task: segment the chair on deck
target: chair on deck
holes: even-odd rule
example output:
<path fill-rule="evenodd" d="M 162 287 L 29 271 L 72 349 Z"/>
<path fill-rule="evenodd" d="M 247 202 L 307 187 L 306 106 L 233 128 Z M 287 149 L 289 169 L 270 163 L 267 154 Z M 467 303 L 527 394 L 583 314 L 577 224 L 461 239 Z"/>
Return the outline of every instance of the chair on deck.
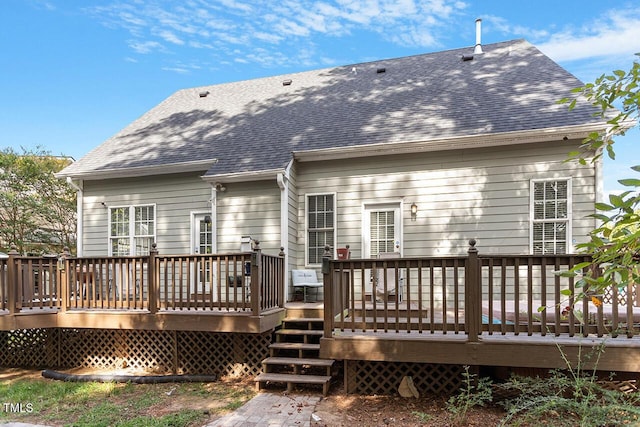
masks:
<path fill-rule="evenodd" d="M 386 282 L 387 286 L 385 294 L 385 270 L 381 268 L 374 270 L 374 278 L 376 298 L 379 301 L 401 302 L 403 298 L 403 293 L 404 279 L 401 275 L 401 271 L 397 271 L 398 282 L 397 287 L 398 295 L 396 295 L 396 269 L 392 266 L 387 266 L 386 273 Z M 400 252 L 382 252 L 378 254 L 378 259 L 389 259 L 400 258 Z"/>
<path fill-rule="evenodd" d="M 318 289 L 323 286 L 322 282 L 318 281 L 316 273 L 314 270 L 292 270 L 292 284 L 295 292 L 296 288 L 303 288 L 303 301 L 308 303 L 307 298 L 308 289 L 315 289 L 315 301 L 317 301 Z"/>

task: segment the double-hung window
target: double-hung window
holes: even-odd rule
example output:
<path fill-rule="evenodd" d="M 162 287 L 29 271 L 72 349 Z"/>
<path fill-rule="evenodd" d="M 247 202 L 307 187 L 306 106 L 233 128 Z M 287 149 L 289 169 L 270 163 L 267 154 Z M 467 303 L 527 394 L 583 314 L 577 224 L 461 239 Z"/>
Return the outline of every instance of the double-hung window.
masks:
<path fill-rule="evenodd" d="M 571 226 L 571 179 L 555 179 L 553 180 L 535 180 L 531 182 L 531 204 L 530 208 L 531 226 L 531 250 L 533 254 L 564 254 L 570 252 Z"/>
<path fill-rule="evenodd" d="M 140 206 L 134 206 L 114 207 L 110 208 L 109 229 L 109 254 L 112 256 L 141 255 L 148 255 L 152 244 L 155 240 L 155 206 L 151 205 L 142 205 Z"/>
<path fill-rule="evenodd" d="M 306 202 L 307 230 L 307 265 L 321 264 L 326 244 L 333 249 L 335 240 L 335 222 L 336 215 L 334 194 L 321 194 L 317 195 L 307 195 Z"/>

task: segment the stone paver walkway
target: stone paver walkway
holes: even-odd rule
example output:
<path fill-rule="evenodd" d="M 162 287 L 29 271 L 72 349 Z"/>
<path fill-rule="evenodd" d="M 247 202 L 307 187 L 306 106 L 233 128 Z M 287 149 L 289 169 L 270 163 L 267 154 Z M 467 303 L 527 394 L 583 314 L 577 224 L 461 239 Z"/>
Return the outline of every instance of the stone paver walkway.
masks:
<path fill-rule="evenodd" d="M 311 427 L 311 417 L 322 396 L 313 395 L 262 392 L 233 412 L 206 425 L 206 427 Z M 46 426 L 15 422 L 0 423 L 0 427 L 48 427 Z"/>
<path fill-rule="evenodd" d="M 283 426 L 287 427 L 294 426 L 311 427 L 311 416 L 322 397 L 315 395 L 276 393 L 262 392 L 233 412 L 205 426 L 206 427 L 268 427 Z"/>
<path fill-rule="evenodd" d="M 34 424 L 18 422 L 10 422 L 6 423 L 0 423 L 0 427 L 49 427 L 47 426 L 38 424 Z"/>

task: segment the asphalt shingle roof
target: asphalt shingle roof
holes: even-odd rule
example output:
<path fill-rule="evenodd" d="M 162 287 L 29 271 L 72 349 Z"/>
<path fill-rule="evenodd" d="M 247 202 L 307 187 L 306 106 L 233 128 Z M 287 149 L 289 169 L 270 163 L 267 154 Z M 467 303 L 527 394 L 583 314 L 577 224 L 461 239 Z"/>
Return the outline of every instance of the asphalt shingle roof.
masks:
<path fill-rule="evenodd" d="M 425 141 L 471 135 L 491 134 L 597 123 L 592 106 L 580 105 L 570 112 L 555 101 L 570 94 L 570 90 L 583 84 L 525 40 L 515 40 L 483 46 L 484 54 L 474 56 L 473 60 L 463 61 L 461 56 L 472 54 L 472 48 L 466 48 L 210 86 L 180 90 L 63 171 L 63 175 L 76 176 L 93 172 L 165 165 L 208 159 L 218 159 L 207 175 L 260 171 L 284 168 L 292 158 L 292 151 L 298 151 L 372 144 Z M 284 80 L 292 80 L 290 85 L 283 85 Z M 206 98 L 199 95 L 208 91 Z"/>

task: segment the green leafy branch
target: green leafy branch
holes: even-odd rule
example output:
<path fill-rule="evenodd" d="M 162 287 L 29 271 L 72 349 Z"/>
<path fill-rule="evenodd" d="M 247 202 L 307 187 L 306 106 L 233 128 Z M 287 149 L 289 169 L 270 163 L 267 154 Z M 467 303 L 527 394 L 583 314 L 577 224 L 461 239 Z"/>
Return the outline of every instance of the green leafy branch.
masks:
<path fill-rule="evenodd" d="M 579 264 L 561 275 L 569 277 L 579 277 L 575 287 L 582 290 L 582 296 L 588 293 L 603 293 L 606 287 L 615 286 L 621 289 L 640 282 L 640 196 L 638 190 L 640 186 L 640 179 L 635 177 L 617 181 L 628 189 L 621 194 L 610 194 L 608 203 L 601 202 L 594 204 L 598 213 L 590 215 L 600 221 L 600 225 L 590 233 L 588 242 L 576 245 L 578 250 L 592 255 L 592 261 Z M 640 117 L 640 63 L 636 58 L 629 71 L 619 70 L 599 76 L 594 82 L 572 90 L 576 97 L 562 99 L 558 103 L 567 103 L 570 110 L 574 109 L 580 100 L 584 99 L 597 108 L 597 116 L 604 118 L 608 127 L 605 132 L 593 132 L 584 139 L 578 151 L 569 154 L 570 159 L 576 159 L 582 164 L 586 164 L 589 157 L 596 161 L 605 150 L 611 159 L 615 159 L 614 137 L 624 135 L 629 128 L 637 125 Z M 640 166 L 633 166 L 632 171 L 640 172 Z"/>

